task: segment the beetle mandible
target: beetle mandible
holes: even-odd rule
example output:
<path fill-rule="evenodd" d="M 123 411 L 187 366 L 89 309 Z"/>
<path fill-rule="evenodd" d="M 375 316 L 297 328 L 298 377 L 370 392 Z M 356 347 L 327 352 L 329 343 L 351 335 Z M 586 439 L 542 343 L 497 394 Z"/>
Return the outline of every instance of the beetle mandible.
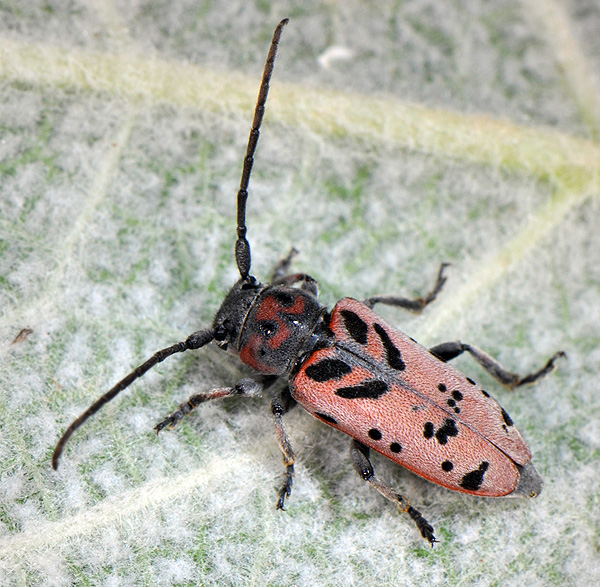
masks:
<path fill-rule="evenodd" d="M 285 468 L 284 479 L 278 493 L 277 509 L 283 509 L 292 489 L 295 456 L 282 416 L 296 403 L 321 421 L 350 435 L 353 465 L 362 478 L 409 515 L 430 545 L 436 542 L 433 527 L 404 496 L 378 479 L 369 458 L 370 448 L 423 477 L 449 489 L 481 496 L 538 496 L 544 483 L 531 462 L 531 451 L 505 410 L 484 390 L 471 379 L 447 363 L 466 351 L 499 382 L 511 387 L 535 382 L 551 371 L 562 352 L 555 353 L 540 370 L 524 376 L 509 372 L 484 352 L 461 341 L 447 342 L 427 349 L 386 322 L 371 309 L 379 303 L 419 312 L 435 299 L 445 283 L 445 264 L 441 265 L 434 286 L 426 296 L 413 299 L 392 295 L 376 295 L 361 302 L 345 297 L 330 311 L 319 303 L 317 282 L 307 274 L 289 272 L 295 249 L 277 264 L 268 283 L 264 284 L 250 274 L 251 254 L 246 225 L 247 192 L 281 32 L 289 20 L 283 19 L 275 29 L 262 78 L 237 196 L 237 237 L 234 254 L 240 277 L 228 293 L 210 327 L 193 333 L 184 340 L 159 351 L 105 393 L 65 430 L 55 449 L 51 465 L 57 469 L 63 449 L 74 432 L 99 409 L 158 363 L 174 354 L 206 346 L 211 342 L 234 354 L 258 373 L 253 378 L 243 378 L 233 386 L 196 394 L 155 427 L 156 432 L 175 425 L 202 402 L 233 396 L 257 396 L 281 379 L 288 384 L 272 395 L 271 410 Z"/>

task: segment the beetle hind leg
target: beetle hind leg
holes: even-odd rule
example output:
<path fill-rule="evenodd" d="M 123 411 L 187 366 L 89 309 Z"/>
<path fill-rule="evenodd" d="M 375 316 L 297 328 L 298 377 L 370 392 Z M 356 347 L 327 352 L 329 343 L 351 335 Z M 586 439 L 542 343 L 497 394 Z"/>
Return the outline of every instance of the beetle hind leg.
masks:
<path fill-rule="evenodd" d="M 420 512 L 410 505 L 409 501 L 395 490 L 381 482 L 375 475 L 373 467 L 369 459 L 370 448 L 352 438 L 351 445 L 351 454 L 355 469 L 362 478 L 369 483 L 386 498 L 398 504 L 401 511 L 408 514 L 414 522 L 422 535 L 432 546 L 436 541 L 434 534 L 434 530 L 430 523 L 422 516 Z"/>

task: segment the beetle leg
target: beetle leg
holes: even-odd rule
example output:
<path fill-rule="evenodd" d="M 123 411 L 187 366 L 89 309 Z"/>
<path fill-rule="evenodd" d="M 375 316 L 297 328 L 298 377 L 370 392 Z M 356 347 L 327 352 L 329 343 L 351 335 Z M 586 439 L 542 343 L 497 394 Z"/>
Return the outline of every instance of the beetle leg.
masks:
<path fill-rule="evenodd" d="M 538 370 L 523 376 L 517 374 L 509 371 L 502 367 L 498 362 L 483 351 L 474 346 L 457 341 L 453 341 L 437 345 L 429 349 L 431 353 L 438 357 L 442 361 L 446 362 L 453 359 L 466 351 L 487 371 L 496 379 L 505 385 L 512 387 L 528 384 L 532 384 L 552 371 L 555 367 L 555 361 L 559 358 L 567 356 L 563 351 L 556 352 L 546 363 L 543 367 Z"/>
<path fill-rule="evenodd" d="M 260 395 L 264 387 L 264 382 L 248 378 L 244 378 L 231 388 L 218 388 L 204 393 L 194 394 L 185 402 L 181 404 L 178 409 L 155 426 L 155 430 L 157 434 L 165 428 L 172 428 L 176 425 L 188 414 L 199 405 L 204 402 L 216 399 L 220 399 L 237 395 L 251 397 Z"/>
<path fill-rule="evenodd" d="M 271 404 L 271 409 L 276 430 L 278 442 L 283 456 L 283 461 L 286 468 L 284 475 L 284 480 L 279 490 L 278 494 L 277 509 L 285 510 L 285 499 L 291 495 L 293 480 L 295 455 L 288 435 L 283 422 L 283 415 L 289 411 L 296 403 L 290 394 L 289 387 L 285 387 L 282 391 L 273 398 Z"/>
<path fill-rule="evenodd" d="M 300 289 L 318 298 L 318 282 L 308 274 L 299 273 L 282 276 L 276 281 L 275 285 L 292 285 L 295 283 L 301 282 Z"/>
<path fill-rule="evenodd" d="M 421 534 L 432 546 L 437 541 L 433 533 L 434 529 L 418 510 L 411 506 L 408 500 L 392 488 L 382 483 L 375 475 L 373 467 L 369 459 L 370 449 L 356 439 L 352 439 L 351 444 L 351 454 L 355 469 L 362 478 L 369 483 L 386 498 L 398 504 L 401 511 L 408 514 L 415 523 Z"/>
<path fill-rule="evenodd" d="M 435 285 L 426 296 L 413 299 L 406 298 L 393 295 L 379 295 L 368 298 L 362 302 L 372 309 L 378 303 L 399 307 L 413 311 L 420 311 L 431 302 L 435 300 L 437 296 L 443 287 L 447 279 L 444 275 L 444 270 L 450 264 L 446 263 L 442 263 L 439 269 Z"/>
<path fill-rule="evenodd" d="M 274 268 L 271 275 L 270 284 L 278 284 L 280 278 L 281 278 L 288 273 L 293 259 L 299 252 L 296 248 L 292 248 L 286 257 L 280 260 Z"/>
<path fill-rule="evenodd" d="M 298 249 L 292 248 L 286 257 L 280 260 L 274 268 L 270 281 L 271 285 L 292 285 L 301 281 L 300 289 L 309 293 L 318 298 L 318 284 L 314 278 L 307 274 L 303 273 L 298 273 L 288 274 L 293 259 L 298 253 Z"/>

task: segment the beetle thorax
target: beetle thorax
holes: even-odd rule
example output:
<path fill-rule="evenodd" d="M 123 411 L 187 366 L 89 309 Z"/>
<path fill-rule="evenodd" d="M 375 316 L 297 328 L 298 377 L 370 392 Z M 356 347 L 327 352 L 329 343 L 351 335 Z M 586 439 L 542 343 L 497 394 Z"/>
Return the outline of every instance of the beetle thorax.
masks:
<path fill-rule="evenodd" d="M 237 349 L 241 360 L 261 373 L 283 376 L 288 374 L 298 359 L 313 348 L 315 340 L 314 331 L 325 309 L 313 295 L 302 290 L 283 286 L 268 286 L 260 292 L 249 310 L 240 335 Z"/>

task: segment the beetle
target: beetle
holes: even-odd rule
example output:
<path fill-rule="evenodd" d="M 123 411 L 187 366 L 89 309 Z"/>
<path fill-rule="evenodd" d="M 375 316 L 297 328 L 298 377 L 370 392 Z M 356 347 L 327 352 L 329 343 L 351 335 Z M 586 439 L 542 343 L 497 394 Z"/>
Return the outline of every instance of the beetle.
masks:
<path fill-rule="evenodd" d="M 271 411 L 285 469 L 276 507 L 283 510 L 292 490 L 295 455 L 282 418 L 296 402 L 317 419 L 351 436 L 352 463 L 359 475 L 411 517 L 423 537 L 433 546 L 436 541 L 433 527 L 403 495 L 377 478 L 369 457 L 371 448 L 420 476 L 449 489 L 480 496 L 509 496 L 536 497 L 544 485 L 532 462 L 531 451 L 506 411 L 481 387 L 447 362 L 466 352 L 496 379 L 510 388 L 533 383 L 551 371 L 564 352 L 555 353 L 542 368 L 523 377 L 511 372 L 478 348 L 459 341 L 447 342 L 428 349 L 386 322 L 372 310 L 377 303 L 419 312 L 435 299 L 446 282 L 446 264 L 441 265 L 433 288 L 427 295 L 413 299 L 392 295 L 377 295 L 362 301 L 344 297 L 330 311 L 318 301 L 318 284 L 309 274 L 289 272 L 295 249 L 277 264 L 268 283 L 263 283 L 250 274 L 251 252 L 247 238 L 246 209 L 249 182 L 280 38 L 288 19 L 283 19 L 275 29 L 265 66 L 247 147 L 237 199 L 237 237 L 234 254 L 240 277 L 229 291 L 209 328 L 198 330 L 184 340 L 158 351 L 103 395 L 66 429 L 53 452 L 52 467 L 57 469 L 63 449 L 74 432 L 92 415 L 154 366 L 174 354 L 203 347 L 212 342 L 224 350 L 239 356 L 242 362 L 256 371 L 255 376 L 243 378 L 233 386 L 193 395 L 155 427 L 156 432 L 173 427 L 202 402 L 233 396 L 256 397 L 282 379 L 288 384 L 272 394 Z"/>

